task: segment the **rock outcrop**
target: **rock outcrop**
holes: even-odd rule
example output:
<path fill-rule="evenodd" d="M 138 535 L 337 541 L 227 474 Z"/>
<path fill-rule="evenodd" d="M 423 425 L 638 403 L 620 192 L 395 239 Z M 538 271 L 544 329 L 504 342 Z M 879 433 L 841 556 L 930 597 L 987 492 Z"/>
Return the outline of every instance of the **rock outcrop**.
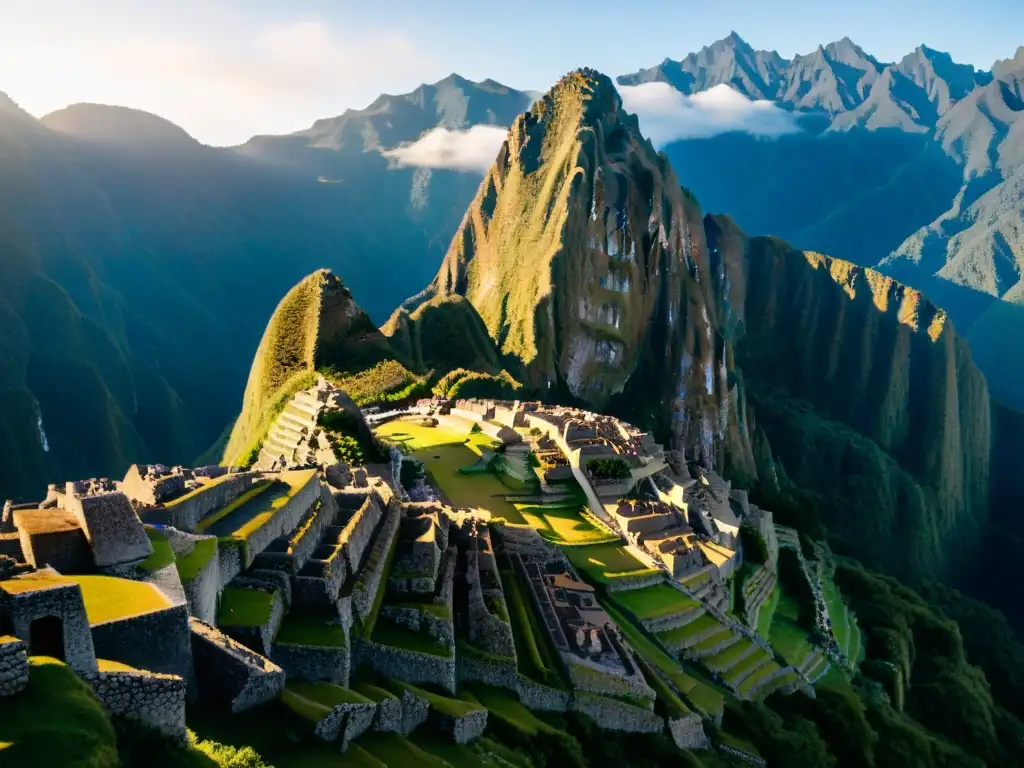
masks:
<path fill-rule="evenodd" d="M 541 395 L 615 412 L 636 424 L 653 430 L 683 457 L 722 470 L 741 485 L 775 493 L 798 486 L 814 492 L 818 510 L 845 550 L 910 578 L 948 574 L 953 562 L 952 533 L 977 531 L 987 521 L 992 433 L 987 385 L 945 315 L 918 293 L 874 272 L 816 254 L 800 252 L 773 238 L 748 238 L 726 218 L 703 218 L 698 204 L 679 184 L 669 163 L 640 133 L 636 118 L 625 112 L 611 81 L 594 71 L 571 72 L 515 123 L 461 225 L 435 281 L 401 310 L 412 314 L 424 304 L 462 295 L 474 307 L 514 373 Z"/>

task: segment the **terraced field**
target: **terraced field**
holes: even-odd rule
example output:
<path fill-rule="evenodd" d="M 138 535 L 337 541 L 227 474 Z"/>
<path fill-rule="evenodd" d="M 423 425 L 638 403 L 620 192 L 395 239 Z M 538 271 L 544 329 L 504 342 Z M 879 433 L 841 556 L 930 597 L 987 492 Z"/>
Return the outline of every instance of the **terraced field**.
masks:
<path fill-rule="evenodd" d="M 699 605 L 698 601 L 682 592 L 666 584 L 658 584 L 635 590 L 621 591 L 614 593 L 615 602 L 641 620 L 660 618 L 679 613 L 695 608 Z"/>
<path fill-rule="evenodd" d="M 590 520 L 584 503 L 574 502 L 569 504 L 555 504 L 533 505 L 515 504 L 516 509 L 529 526 L 533 527 L 546 540 L 552 543 L 565 546 L 616 542 L 619 538 L 605 529 L 599 527 Z"/>
<path fill-rule="evenodd" d="M 600 583 L 606 583 L 624 577 L 655 575 L 659 572 L 647 567 L 630 553 L 624 546 L 617 544 L 601 544 L 576 547 L 567 547 L 563 551 L 575 567 Z"/>

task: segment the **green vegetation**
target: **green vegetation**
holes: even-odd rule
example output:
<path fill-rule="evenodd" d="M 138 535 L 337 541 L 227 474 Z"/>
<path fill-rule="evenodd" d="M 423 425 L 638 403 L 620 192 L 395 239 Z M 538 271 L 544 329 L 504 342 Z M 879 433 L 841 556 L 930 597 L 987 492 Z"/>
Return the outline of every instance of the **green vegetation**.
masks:
<path fill-rule="evenodd" d="M 151 584 L 109 576 L 93 575 L 77 575 L 64 577 L 80 585 L 90 625 L 113 621 L 168 608 L 172 605 L 159 589 Z M 10 582 L 4 587 L 9 588 Z"/>
<path fill-rule="evenodd" d="M 469 437 L 469 432 L 459 432 L 438 426 L 434 427 L 424 426 L 416 422 L 396 419 L 377 427 L 375 431 L 378 437 L 397 445 L 406 453 L 411 454 L 424 449 L 438 446 L 454 444 L 460 445 L 466 442 Z"/>
<path fill-rule="evenodd" d="M 602 544 L 566 548 L 564 552 L 575 567 L 594 580 L 602 584 L 615 579 L 629 576 L 636 577 L 655 575 L 659 572 L 648 568 L 638 560 L 622 545 Z"/>
<path fill-rule="evenodd" d="M 262 626 L 270 620 L 274 601 L 274 593 L 260 591 L 253 589 L 245 589 L 228 586 L 224 589 L 221 595 L 218 613 L 218 625 L 235 626 Z"/>
<path fill-rule="evenodd" d="M 680 663 L 662 650 L 641 628 L 634 624 L 609 600 L 605 599 L 602 604 L 636 653 L 640 654 L 649 665 L 656 668 L 693 704 L 694 708 L 708 716 L 715 716 L 722 711 L 724 696 L 716 689 L 684 671 Z"/>
<path fill-rule="evenodd" d="M 740 539 L 743 551 L 744 559 L 744 563 L 758 563 L 763 564 L 768 562 L 768 548 L 761 534 L 753 524 L 748 521 L 744 521 L 740 526 Z"/>
<path fill-rule="evenodd" d="M 288 680 L 281 697 L 282 702 L 302 717 L 315 723 L 331 712 L 335 706 L 342 704 L 370 704 L 371 700 L 352 690 L 330 682 L 322 681 L 311 682 L 300 680 Z"/>
<path fill-rule="evenodd" d="M 65 665 L 55 659 L 37 656 L 30 658 L 29 684 L 25 691 L 15 696 L 0 698 L 0 763 L 30 766 L 92 766 L 102 768 L 119 765 L 115 732 L 103 708 L 94 696 L 87 683 L 81 680 Z"/>
<path fill-rule="evenodd" d="M 231 540 L 246 542 L 250 536 L 268 523 L 280 509 L 284 508 L 298 492 L 308 484 L 315 475 L 315 470 L 300 470 L 280 473 L 278 480 L 274 480 L 268 488 L 238 505 L 228 505 L 232 509 L 226 514 L 222 514 L 223 510 L 204 520 L 202 530 L 217 536 L 222 544 Z"/>
<path fill-rule="evenodd" d="M 402 402 L 412 398 L 429 396 L 430 390 L 424 379 L 415 375 L 400 363 L 394 360 L 384 360 L 371 368 L 349 375 L 338 374 L 332 371 L 322 371 L 325 377 L 349 395 L 359 408 Z"/>
<path fill-rule="evenodd" d="M 698 636 L 717 627 L 723 627 L 716 618 L 709 613 L 705 613 L 683 626 L 668 630 L 659 632 L 655 635 L 665 646 L 672 646 L 676 643 Z"/>
<path fill-rule="evenodd" d="M 494 473 L 461 473 L 460 469 L 474 462 L 477 456 L 467 444 L 437 446 L 418 451 L 413 455 L 422 461 L 431 480 L 448 501 L 456 507 L 481 508 L 512 523 L 525 524 L 525 520 L 513 504 L 503 498 L 511 492 Z"/>
<path fill-rule="evenodd" d="M 557 504 L 531 505 L 514 504 L 521 517 L 545 539 L 555 544 L 566 545 L 605 543 L 617 542 L 619 537 L 594 523 L 582 502 L 567 505 Z"/>
<path fill-rule="evenodd" d="M 215 555 L 217 551 L 217 542 L 215 538 L 197 539 L 193 550 L 187 555 L 177 558 L 176 564 L 179 576 L 183 583 L 195 579 Z"/>
<path fill-rule="evenodd" d="M 545 631 L 536 618 L 528 594 L 524 591 L 529 587 L 522 582 L 513 571 L 503 569 L 500 573 L 504 594 L 508 603 L 519 671 L 536 682 L 557 687 L 563 686 L 558 666 L 549 649 L 547 638 L 540 634 Z"/>
<path fill-rule="evenodd" d="M 477 703 L 447 696 L 430 691 L 399 680 L 386 679 L 383 686 L 399 697 L 406 690 L 419 697 L 428 701 L 432 709 L 449 716 L 460 717 L 483 708 Z"/>
<path fill-rule="evenodd" d="M 841 595 L 832 578 L 824 577 L 822 592 L 826 603 L 831 623 L 832 632 L 840 648 L 844 654 L 850 654 L 851 628 L 851 618 L 848 614 Z M 856 662 L 856 656 L 848 656 L 852 661 Z"/>
<path fill-rule="evenodd" d="M 139 567 L 148 573 L 161 569 L 175 562 L 175 556 L 166 536 L 162 531 L 146 526 L 145 531 L 153 547 L 153 553 L 140 563 Z"/>
<path fill-rule="evenodd" d="M 762 606 L 758 614 L 757 630 L 762 637 L 769 640 L 770 634 L 770 630 L 779 601 L 781 595 L 781 591 L 780 587 L 776 585 L 768 599 Z"/>
<path fill-rule="evenodd" d="M 663 583 L 634 590 L 618 591 L 612 594 L 615 602 L 640 620 L 655 619 L 695 608 L 699 605 L 698 601 L 682 592 L 667 584 Z"/>
<path fill-rule="evenodd" d="M 273 480 L 260 480 L 243 493 L 199 522 L 196 527 L 197 533 L 201 533 L 253 499 L 259 496 L 272 485 Z"/>
<path fill-rule="evenodd" d="M 322 647 L 334 647 L 341 648 L 346 646 L 346 638 L 336 611 L 326 610 L 318 610 L 314 608 L 293 606 L 284 618 L 275 639 L 277 643 Z"/>
<path fill-rule="evenodd" d="M 447 658 L 452 657 L 452 651 L 448 647 L 425 632 L 412 630 L 384 618 L 378 618 L 373 629 L 372 636 L 373 641 L 381 644 L 416 652 Z"/>
<path fill-rule="evenodd" d="M 496 375 L 459 368 L 445 375 L 433 388 L 433 395 L 450 399 L 473 398 L 515 399 L 520 397 L 521 384 L 517 381 L 505 370 Z"/>
<path fill-rule="evenodd" d="M 425 751 L 397 733 L 371 733 L 359 740 L 358 745 L 367 753 L 378 760 L 386 766 L 426 766 L 430 768 L 448 768 L 446 761 Z"/>
<path fill-rule="evenodd" d="M 620 458 L 603 458 L 592 460 L 586 463 L 586 468 L 587 472 L 596 479 L 619 481 L 625 481 L 630 479 L 632 475 L 630 465 L 628 462 Z"/>

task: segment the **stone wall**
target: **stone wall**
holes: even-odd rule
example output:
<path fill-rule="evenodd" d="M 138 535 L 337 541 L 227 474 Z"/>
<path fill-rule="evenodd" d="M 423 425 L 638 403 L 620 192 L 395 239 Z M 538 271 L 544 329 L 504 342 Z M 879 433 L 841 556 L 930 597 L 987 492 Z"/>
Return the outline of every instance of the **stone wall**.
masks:
<path fill-rule="evenodd" d="M 400 510 L 396 502 L 395 504 L 389 504 L 366 564 L 352 592 L 353 607 L 361 619 L 365 619 L 370 612 L 381 584 L 386 558 L 396 534 L 400 518 Z M 351 555 L 346 557 L 352 565 Z"/>
<path fill-rule="evenodd" d="M 242 572 L 242 547 L 234 545 L 223 545 L 218 542 L 218 550 L 217 555 L 219 574 L 219 584 L 218 591 L 231 581 Z"/>
<path fill-rule="evenodd" d="M 711 743 L 704 731 L 702 718 L 697 713 L 692 713 L 684 717 L 671 719 L 667 721 L 669 733 L 677 747 L 681 749 L 703 749 L 710 748 Z"/>
<path fill-rule="evenodd" d="M 629 732 L 652 733 L 663 731 L 665 727 L 665 721 L 651 711 L 639 708 L 614 699 L 578 691 L 573 696 L 571 710 L 589 716 L 600 728 Z"/>
<path fill-rule="evenodd" d="M 540 711 L 568 712 L 572 698 L 569 692 L 553 688 L 536 682 L 519 673 L 517 683 L 517 690 L 521 702 L 530 709 Z"/>
<path fill-rule="evenodd" d="M 59 577 L 51 570 L 42 570 L 30 575 L 35 579 L 45 574 L 54 576 L 53 586 L 42 584 L 40 589 L 17 593 L 4 589 L 4 582 L 0 582 L 0 615 L 7 614 L 6 622 L 12 635 L 27 643 L 31 643 L 31 627 L 33 621 L 51 616 L 60 619 L 62 623 L 64 660 L 77 675 L 85 676 L 95 673 L 97 669 L 94 638 L 90 628 L 80 588 L 77 584 L 57 581 Z"/>
<path fill-rule="evenodd" d="M 185 711 L 186 685 L 181 677 L 174 675 L 156 674 L 140 670 L 100 672 L 88 680 L 95 694 L 110 714 L 139 721 L 183 742 L 186 737 Z"/>
<path fill-rule="evenodd" d="M 24 642 L 12 636 L 0 636 L 0 697 L 13 695 L 21 692 L 28 685 L 29 671 L 27 648 Z"/>
<path fill-rule="evenodd" d="M 435 685 L 451 694 L 456 693 L 456 665 L 454 655 L 450 658 L 382 645 L 369 640 L 356 639 L 359 663 L 367 665 L 380 674 L 415 685 L 420 684 L 430 684 Z"/>
<path fill-rule="evenodd" d="M 271 585 L 254 583 L 250 586 L 258 591 L 272 594 L 271 610 L 267 621 L 260 625 L 250 626 L 245 626 L 221 624 L 221 629 L 226 633 L 247 647 L 263 655 L 270 655 L 271 646 L 285 614 L 284 602 L 280 590 Z M 243 588 L 250 588 L 249 584 L 245 584 Z"/>
<path fill-rule="evenodd" d="M 654 700 L 655 694 L 638 671 L 633 675 L 617 674 L 613 670 L 603 671 L 585 663 L 583 659 L 573 656 L 567 666 L 571 682 L 574 689 L 596 694 L 616 696 L 625 695 L 640 699 Z"/>
<path fill-rule="evenodd" d="M 349 683 L 350 669 L 350 653 L 348 647 L 334 648 L 273 643 L 270 659 L 283 670 L 287 677 L 312 681 L 325 680 L 347 687 Z"/>
<path fill-rule="evenodd" d="M 190 622 L 192 654 L 196 677 L 203 696 L 212 700 L 227 700 L 231 713 L 238 713 L 277 698 L 283 688 L 285 680 L 284 671 L 264 657 L 252 651 L 208 624 L 193 618 Z"/>
<path fill-rule="evenodd" d="M 80 497 L 71 492 L 74 484 L 68 482 L 65 501 L 66 509 L 77 519 L 89 542 L 95 563 L 99 568 L 140 561 L 152 553 L 153 548 L 140 520 L 126 495 L 118 491 L 102 492 Z"/>
<path fill-rule="evenodd" d="M 314 734 L 321 740 L 330 742 L 341 741 L 341 751 L 346 751 L 351 741 L 362 735 L 372 727 L 377 711 L 377 705 L 370 703 L 347 703 L 336 705 L 328 714 L 314 725 Z M 289 691 L 288 695 L 298 695 Z"/>
<path fill-rule="evenodd" d="M 191 614 L 202 621 L 212 624 L 216 623 L 217 605 L 221 584 L 220 560 L 215 537 L 209 537 L 215 542 L 213 554 L 193 579 L 182 582 L 182 586 Z"/>
<path fill-rule="evenodd" d="M 186 606 L 180 605 L 142 615 L 95 625 L 91 628 L 96 655 L 100 658 L 117 661 L 138 669 L 178 676 L 187 681 L 193 679 L 189 619 Z"/>
<path fill-rule="evenodd" d="M 486 729 L 488 714 L 488 709 L 473 710 L 459 716 L 449 715 L 432 708 L 429 715 L 429 720 L 432 726 L 442 733 L 448 735 L 458 744 L 464 744 L 481 736 Z"/>
<path fill-rule="evenodd" d="M 301 487 L 294 491 L 283 506 L 273 512 L 272 517 L 261 527 L 250 534 L 246 540 L 245 559 L 244 564 L 246 568 L 251 565 L 256 556 L 280 536 L 295 529 L 298 523 L 314 503 L 319 501 L 320 493 L 320 479 L 316 472 L 309 472 L 309 478 Z"/>
<path fill-rule="evenodd" d="M 354 514 L 345 524 L 339 542 L 349 568 L 349 576 L 357 577 L 366 549 L 373 540 L 373 534 L 384 514 L 390 514 L 390 510 L 383 512 L 377 499 L 369 495 Z"/>
<path fill-rule="evenodd" d="M 658 584 L 666 581 L 665 575 L 660 572 L 652 574 L 645 575 L 616 577 L 604 586 L 609 592 L 628 591 Z"/>
<path fill-rule="evenodd" d="M 416 632 L 423 632 L 450 648 L 454 646 L 454 625 L 451 616 L 444 618 L 436 616 L 428 611 L 411 606 L 381 605 L 379 616 L 387 619 L 400 626 L 406 627 Z"/>
<path fill-rule="evenodd" d="M 518 673 L 516 658 L 503 658 L 479 652 L 469 647 L 464 647 L 459 649 L 457 661 L 457 673 L 459 682 L 478 682 L 497 687 L 502 687 L 513 691 L 517 690 Z"/>
<path fill-rule="evenodd" d="M 256 472 L 243 472 L 223 476 L 205 484 L 201 487 L 160 507 L 146 508 L 140 510 L 140 515 L 145 522 L 159 523 L 169 525 L 185 530 L 193 530 L 200 521 L 215 510 L 226 505 L 250 488 L 261 476 Z"/>
<path fill-rule="evenodd" d="M 717 748 L 726 754 L 731 755 L 751 765 L 759 766 L 766 768 L 768 764 L 764 759 L 741 750 L 720 743 Z"/>
<path fill-rule="evenodd" d="M 400 698 L 402 714 L 399 732 L 406 737 L 427 720 L 430 708 L 427 700 L 414 694 L 410 691 L 404 690 Z"/>

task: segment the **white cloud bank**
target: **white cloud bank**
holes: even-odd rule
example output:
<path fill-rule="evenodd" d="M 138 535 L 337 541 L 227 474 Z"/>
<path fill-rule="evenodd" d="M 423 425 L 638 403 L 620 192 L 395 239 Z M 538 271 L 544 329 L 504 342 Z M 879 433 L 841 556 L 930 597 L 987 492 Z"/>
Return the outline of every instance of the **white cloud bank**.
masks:
<path fill-rule="evenodd" d="M 507 128 L 485 125 L 475 125 L 466 130 L 450 130 L 442 127 L 436 128 L 422 135 L 417 141 L 382 152 L 384 156 L 396 160 L 400 166 L 408 166 L 469 172 L 485 173 L 492 165 L 508 133 Z"/>
<path fill-rule="evenodd" d="M 723 83 L 688 97 L 665 82 L 653 82 L 634 86 L 618 86 L 624 107 L 638 116 L 641 130 L 656 146 L 662 146 L 673 141 L 685 139 L 707 138 L 724 133 L 738 131 L 761 137 L 775 137 L 800 131 L 795 116 L 767 100 L 752 100 Z"/>

